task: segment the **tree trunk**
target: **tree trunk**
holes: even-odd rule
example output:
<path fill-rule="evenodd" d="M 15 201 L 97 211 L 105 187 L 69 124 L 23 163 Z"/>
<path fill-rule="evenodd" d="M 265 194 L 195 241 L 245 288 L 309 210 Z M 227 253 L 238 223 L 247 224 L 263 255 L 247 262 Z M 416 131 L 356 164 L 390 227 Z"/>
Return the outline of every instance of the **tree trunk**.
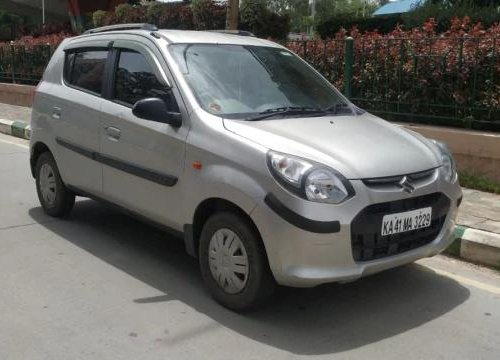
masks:
<path fill-rule="evenodd" d="M 226 29 L 229 30 L 236 30 L 238 29 L 239 9 L 239 0 L 228 0 L 226 19 Z"/>

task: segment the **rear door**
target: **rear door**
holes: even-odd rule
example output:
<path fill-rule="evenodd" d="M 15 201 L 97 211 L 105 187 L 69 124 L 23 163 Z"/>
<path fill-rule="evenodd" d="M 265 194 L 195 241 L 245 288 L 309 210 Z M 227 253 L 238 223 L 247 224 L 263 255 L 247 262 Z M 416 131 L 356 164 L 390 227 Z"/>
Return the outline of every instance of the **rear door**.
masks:
<path fill-rule="evenodd" d="M 107 61 L 110 52 L 105 42 L 93 41 L 65 49 L 64 66 L 64 72 L 60 84 L 51 87 L 50 109 L 52 125 L 55 133 L 57 150 L 55 154 L 62 177 L 66 183 L 92 194 L 100 194 L 102 190 L 102 167 L 94 158 L 94 154 L 100 152 L 100 111 L 103 101 L 102 96 L 104 75 Z"/>
<path fill-rule="evenodd" d="M 166 124 L 137 118 L 132 114 L 132 107 L 138 100 L 151 97 L 158 97 L 164 100 L 172 111 L 179 110 L 179 102 L 170 90 L 169 81 L 166 74 L 168 70 L 162 56 L 152 43 L 151 46 L 131 40 L 116 40 L 113 45 L 113 66 L 108 98 L 102 105 L 101 149 L 103 168 L 103 191 L 106 198 L 117 204 L 165 225 L 179 230 L 182 226 L 179 209 L 182 199 L 179 182 L 184 164 L 185 142 L 188 131 L 186 120 L 179 129 Z"/>

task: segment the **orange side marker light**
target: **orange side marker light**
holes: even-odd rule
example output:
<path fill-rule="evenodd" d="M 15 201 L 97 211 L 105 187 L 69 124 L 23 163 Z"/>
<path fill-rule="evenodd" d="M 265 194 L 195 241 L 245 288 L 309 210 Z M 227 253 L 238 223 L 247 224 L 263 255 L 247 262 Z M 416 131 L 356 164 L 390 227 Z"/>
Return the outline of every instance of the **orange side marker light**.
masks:
<path fill-rule="evenodd" d="M 192 163 L 192 167 L 197 170 L 201 170 L 202 168 L 202 163 L 199 161 L 195 161 Z"/>

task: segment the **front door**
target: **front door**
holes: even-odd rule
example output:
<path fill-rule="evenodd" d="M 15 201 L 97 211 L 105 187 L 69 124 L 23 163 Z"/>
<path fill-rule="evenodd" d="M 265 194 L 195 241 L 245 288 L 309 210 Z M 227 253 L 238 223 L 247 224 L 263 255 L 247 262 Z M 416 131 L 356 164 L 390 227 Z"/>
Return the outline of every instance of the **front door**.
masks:
<path fill-rule="evenodd" d="M 186 122 L 178 129 L 166 124 L 137 118 L 131 113 L 134 103 L 144 98 L 159 97 L 166 101 L 170 109 L 177 109 L 177 103 L 170 89 L 157 52 L 138 42 L 120 40 L 115 42 L 113 46 L 114 66 L 112 80 L 107 100 L 102 105 L 101 153 L 100 161 L 103 165 L 103 193 L 108 200 L 155 221 L 179 230 L 182 228 L 181 213 L 178 208 L 182 198 L 180 182 L 184 161 L 185 145 L 188 129 Z"/>

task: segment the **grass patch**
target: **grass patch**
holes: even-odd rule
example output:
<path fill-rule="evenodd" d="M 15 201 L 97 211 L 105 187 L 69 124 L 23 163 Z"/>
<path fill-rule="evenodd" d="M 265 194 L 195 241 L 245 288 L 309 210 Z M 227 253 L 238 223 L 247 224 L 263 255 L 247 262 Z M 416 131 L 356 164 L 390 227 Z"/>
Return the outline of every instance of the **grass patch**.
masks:
<path fill-rule="evenodd" d="M 500 182 L 498 182 L 482 175 L 477 175 L 473 173 L 465 171 L 458 171 L 459 177 L 460 185 L 467 188 L 499 194 L 500 194 Z"/>

